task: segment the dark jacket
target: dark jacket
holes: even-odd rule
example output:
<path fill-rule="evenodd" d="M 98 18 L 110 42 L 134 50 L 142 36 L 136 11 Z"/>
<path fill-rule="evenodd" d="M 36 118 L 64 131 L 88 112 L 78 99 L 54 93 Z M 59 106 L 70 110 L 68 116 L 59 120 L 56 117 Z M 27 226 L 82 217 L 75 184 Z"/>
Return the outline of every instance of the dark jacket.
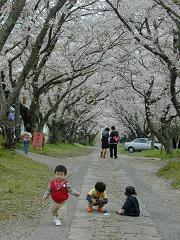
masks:
<path fill-rule="evenodd" d="M 131 195 L 127 197 L 126 201 L 123 206 L 122 209 L 126 210 L 125 211 L 124 215 L 131 216 L 139 216 L 140 214 L 139 202 L 138 201 L 136 197 Z"/>
<path fill-rule="evenodd" d="M 111 132 L 110 135 L 110 144 L 117 144 L 117 143 L 113 138 L 114 136 L 118 137 L 119 135 L 118 131 L 115 130 Z"/>
<path fill-rule="evenodd" d="M 109 131 L 104 130 L 102 133 L 102 139 L 107 139 L 108 141 L 109 137 Z"/>

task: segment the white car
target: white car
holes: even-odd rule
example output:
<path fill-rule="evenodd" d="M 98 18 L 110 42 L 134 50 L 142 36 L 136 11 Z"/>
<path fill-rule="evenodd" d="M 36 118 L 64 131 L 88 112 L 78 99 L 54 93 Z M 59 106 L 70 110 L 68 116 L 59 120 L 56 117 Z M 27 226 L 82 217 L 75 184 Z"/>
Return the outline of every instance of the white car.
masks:
<path fill-rule="evenodd" d="M 152 140 L 145 138 L 138 138 L 133 141 L 131 142 L 125 142 L 124 146 L 125 150 L 129 151 L 129 153 L 133 153 L 135 151 L 140 151 L 145 150 L 152 149 L 151 140 L 152 142 Z M 162 144 L 160 143 L 156 143 L 155 141 L 154 146 L 155 149 L 160 149 L 162 148 Z"/>

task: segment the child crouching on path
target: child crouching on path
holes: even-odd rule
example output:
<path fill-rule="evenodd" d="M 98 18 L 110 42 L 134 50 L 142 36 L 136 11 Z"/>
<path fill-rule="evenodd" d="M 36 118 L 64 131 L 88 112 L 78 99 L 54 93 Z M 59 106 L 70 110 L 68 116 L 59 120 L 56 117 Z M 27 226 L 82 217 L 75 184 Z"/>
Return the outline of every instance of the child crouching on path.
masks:
<path fill-rule="evenodd" d="M 136 217 L 140 215 L 140 212 L 139 203 L 136 197 L 135 196 L 137 195 L 134 187 L 133 186 L 130 186 L 126 187 L 125 195 L 127 196 L 126 200 L 124 204 L 120 210 L 116 211 L 116 213 L 121 215 L 132 216 Z"/>
<path fill-rule="evenodd" d="M 98 182 L 95 184 L 95 188 L 94 188 L 88 192 L 87 196 L 88 206 L 87 210 L 88 212 L 92 212 L 93 210 L 92 206 L 98 206 L 98 210 L 99 212 L 103 212 L 106 210 L 102 207 L 109 202 L 108 201 L 107 195 L 105 191 L 106 187 L 106 184 L 102 182 Z"/>
<path fill-rule="evenodd" d="M 50 183 L 44 195 L 43 194 L 43 199 L 47 199 L 51 194 L 52 201 L 51 206 L 52 215 L 54 216 L 54 222 L 56 226 L 60 226 L 61 224 L 62 216 L 61 209 L 67 201 L 69 197 L 69 193 L 77 197 L 81 196 L 80 195 L 80 193 L 73 189 L 72 188 L 69 183 L 65 178 L 65 177 L 67 173 L 67 169 L 66 167 L 62 165 L 57 165 L 54 171 L 55 175 L 55 177 Z"/>

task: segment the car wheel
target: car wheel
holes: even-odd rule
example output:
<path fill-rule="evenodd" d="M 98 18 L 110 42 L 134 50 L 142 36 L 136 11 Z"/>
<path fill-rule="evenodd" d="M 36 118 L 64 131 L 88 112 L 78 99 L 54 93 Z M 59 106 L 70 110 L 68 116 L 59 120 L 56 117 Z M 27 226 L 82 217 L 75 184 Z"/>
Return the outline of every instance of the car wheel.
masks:
<path fill-rule="evenodd" d="M 156 145 L 154 148 L 154 149 L 158 150 L 159 149 Z"/>
<path fill-rule="evenodd" d="M 128 150 L 129 153 L 133 153 L 134 152 L 134 148 L 133 147 L 129 147 Z"/>

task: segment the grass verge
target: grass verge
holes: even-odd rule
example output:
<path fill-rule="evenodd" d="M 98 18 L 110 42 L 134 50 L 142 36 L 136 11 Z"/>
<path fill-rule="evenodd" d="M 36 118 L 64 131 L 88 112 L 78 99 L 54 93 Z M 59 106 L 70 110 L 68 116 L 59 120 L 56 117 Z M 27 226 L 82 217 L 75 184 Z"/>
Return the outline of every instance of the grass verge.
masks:
<path fill-rule="evenodd" d="M 167 160 L 173 158 L 180 158 L 180 150 L 176 149 L 174 150 L 173 154 L 170 154 L 172 155 L 166 153 L 164 149 L 161 153 L 161 150 L 152 149 L 150 150 L 145 150 L 141 152 L 137 152 L 133 153 L 134 156 L 139 157 L 146 157 L 159 158 L 163 160 Z"/>
<path fill-rule="evenodd" d="M 52 170 L 43 164 L 37 163 L 28 158 L 23 157 L 25 156 L 20 155 L 13 151 L 5 150 L 0 145 L 0 197 L 1 201 L 0 208 L 0 221 L 15 220 L 21 219 L 21 221 L 25 219 L 32 219 L 35 215 L 38 216 L 47 203 L 43 202 L 41 199 L 41 197 L 46 188 L 50 178 L 52 174 Z"/>
<path fill-rule="evenodd" d="M 171 182 L 172 187 L 176 189 L 180 188 L 180 161 L 172 161 L 170 162 L 166 165 L 166 166 L 162 168 L 157 172 L 157 176 L 163 177 L 170 180 Z"/>
<path fill-rule="evenodd" d="M 177 159 L 179 158 L 180 160 L 180 149 L 175 149 L 173 153 L 174 154 L 170 154 L 172 155 L 166 153 L 164 149 L 161 153 L 161 150 L 154 149 L 146 150 L 140 152 L 136 152 L 129 154 L 128 151 L 125 150 L 123 145 L 121 145 L 123 144 L 119 145 L 119 151 L 121 154 L 130 155 L 128 156 L 142 157 L 155 158 L 159 158 L 163 160 L 168 160 L 172 158 Z"/>
<path fill-rule="evenodd" d="M 42 155 L 51 156 L 56 156 L 60 157 L 67 156 L 79 156 L 84 155 L 92 151 L 92 149 L 80 144 L 73 144 L 63 143 L 59 143 L 57 144 L 45 144 L 44 148 L 40 149 L 36 148 L 33 148 L 32 145 L 30 145 L 29 150 L 30 152 L 37 153 Z M 18 148 L 23 148 L 23 144 L 18 144 Z"/>

